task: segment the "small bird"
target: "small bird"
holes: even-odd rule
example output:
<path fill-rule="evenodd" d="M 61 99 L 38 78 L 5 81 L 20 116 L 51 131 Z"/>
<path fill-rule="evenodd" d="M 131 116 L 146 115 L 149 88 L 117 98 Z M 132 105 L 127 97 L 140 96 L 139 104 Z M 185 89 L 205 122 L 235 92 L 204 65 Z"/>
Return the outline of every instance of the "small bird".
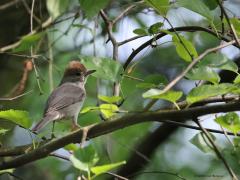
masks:
<path fill-rule="evenodd" d="M 33 127 L 32 131 L 37 132 L 51 122 L 65 118 L 72 120 L 72 129 L 80 128 L 77 122 L 79 112 L 83 104 L 86 97 L 85 85 L 87 77 L 91 74 L 95 72 L 95 70 L 87 70 L 84 65 L 77 61 L 71 61 L 65 71 L 61 82 L 57 88 L 52 92 L 47 101 L 43 115 L 43 117 L 40 122 L 39 122 Z"/>

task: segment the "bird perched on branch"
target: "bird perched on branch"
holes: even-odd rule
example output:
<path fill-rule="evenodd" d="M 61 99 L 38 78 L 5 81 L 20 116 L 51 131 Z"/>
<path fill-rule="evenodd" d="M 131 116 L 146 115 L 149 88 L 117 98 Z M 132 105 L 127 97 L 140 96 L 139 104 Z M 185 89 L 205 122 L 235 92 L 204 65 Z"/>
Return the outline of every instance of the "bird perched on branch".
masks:
<path fill-rule="evenodd" d="M 91 74 L 95 72 L 95 70 L 87 70 L 84 65 L 77 61 L 71 61 L 65 71 L 61 82 L 57 88 L 52 92 L 47 101 L 44 112 L 43 117 L 40 122 L 39 122 L 33 127 L 32 131 L 37 132 L 51 122 L 62 119 L 72 119 L 72 128 L 75 129 L 79 127 L 77 121 L 79 112 L 84 102 L 86 95 L 85 88 L 85 84 L 87 77 Z"/>

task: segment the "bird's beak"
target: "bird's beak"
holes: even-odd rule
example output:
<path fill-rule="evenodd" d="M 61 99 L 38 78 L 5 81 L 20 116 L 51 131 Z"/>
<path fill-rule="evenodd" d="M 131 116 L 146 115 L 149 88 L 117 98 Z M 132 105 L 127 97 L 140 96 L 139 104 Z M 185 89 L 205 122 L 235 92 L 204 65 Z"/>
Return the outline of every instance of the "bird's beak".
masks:
<path fill-rule="evenodd" d="M 88 70 L 85 75 L 85 77 L 95 72 L 97 70 Z"/>

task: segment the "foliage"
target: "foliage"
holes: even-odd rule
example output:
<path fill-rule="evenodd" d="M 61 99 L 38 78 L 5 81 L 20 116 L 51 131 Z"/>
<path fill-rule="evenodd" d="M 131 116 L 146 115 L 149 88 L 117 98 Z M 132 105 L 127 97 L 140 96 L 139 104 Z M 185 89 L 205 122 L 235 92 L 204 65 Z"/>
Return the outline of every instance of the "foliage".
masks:
<path fill-rule="evenodd" d="M 94 137 L 82 147 L 74 143 L 63 146 L 63 151 L 55 152 L 61 155 L 69 154 L 66 159 L 70 162 L 68 168 L 66 162 L 56 161 L 48 157 L 37 162 L 35 167 L 40 170 L 24 171 L 20 172 L 9 169 L 1 171 L 0 175 L 18 173 L 23 176 L 31 175 L 39 179 L 57 179 L 60 170 L 62 179 L 80 179 L 108 179 L 106 174 L 115 169 L 126 168 L 134 155 L 145 162 L 138 161 L 131 165 L 134 175 L 138 172 L 136 179 L 162 179 L 178 178 L 183 174 L 188 179 L 194 179 L 199 173 L 219 175 L 219 171 L 224 173 L 224 178 L 228 179 L 227 173 L 231 173 L 226 166 L 226 161 L 235 173 L 239 173 L 240 151 L 240 140 L 236 137 L 240 131 L 240 120 L 237 112 L 228 112 L 224 114 L 217 114 L 209 118 L 199 117 L 199 122 L 209 125 L 210 120 L 225 135 L 221 137 L 209 132 L 212 139 L 226 160 L 223 164 L 216 162 L 216 150 L 211 144 L 203 132 L 195 133 L 196 128 L 201 131 L 201 127 L 185 124 L 193 119 L 179 118 L 173 113 L 174 121 L 166 119 L 167 123 L 160 127 L 157 123 L 139 123 L 135 117 L 145 117 L 152 113 L 154 117 L 144 121 L 157 121 L 156 113 L 164 113 L 179 112 L 180 116 L 190 110 L 202 110 L 208 115 L 207 108 L 219 105 L 226 105 L 239 95 L 240 78 L 238 64 L 234 60 L 232 50 L 226 51 L 221 51 L 221 45 L 227 42 L 240 37 L 240 21 L 235 10 L 232 5 L 240 5 L 231 1 L 227 7 L 224 1 L 220 4 L 214 0 L 147 0 L 141 1 L 79 0 L 75 1 L 63 0 L 47 0 L 40 3 L 23 5 L 30 13 L 30 17 L 20 13 L 16 13 L 25 17 L 21 21 L 9 24 L 20 24 L 13 28 L 4 29 L 4 33 L 10 32 L 14 35 L 1 35 L 0 45 L 6 44 L 0 51 L 4 56 L 0 59 L 1 79 L 1 95 L 13 97 L 17 94 L 16 99 L 0 98 L 0 128 L 1 146 L 5 147 L 31 143 L 36 150 L 43 145 L 37 142 L 51 135 L 50 124 L 36 137 L 32 135 L 30 128 L 34 120 L 41 119 L 44 105 L 50 92 L 60 81 L 69 60 L 77 58 L 88 70 L 97 70 L 86 80 L 86 87 L 87 97 L 80 112 L 78 123 L 83 127 L 96 123 L 101 123 L 105 126 L 119 118 L 132 117 L 133 120 L 128 122 L 127 129 L 120 122 L 118 131 L 111 132 L 113 127 L 103 133 L 113 133 L 102 137 Z M 70 134 L 70 121 L 62 121 L 55 126 L 54 133 L 57 138 L 64 139 L 66 134 Z M 18 58 L 32 62 L 33 71 L 21 66 Z M 183 130 L 175 131 L 172 125 L 195 129 L 194 131 Z M 15 18 L 16 14 L 11 11 L 7 18 L 7 23 Z M 33 93 L 21 96 L 27 89 L 33 89 Z M 157 172 L 153 174 L 140 174 L 146 170 Z M 226 72 L 232 74 L 223 77 L 220 72 Z M 229 138 L 226 134 L 235 134 L 235 138 Z M 239 51 L 239 45 L 235 42 L 234 47 Z M 34 22 L 31 29 L 29 18 Z M 28 154 L 32 149 L 28 149 L 23 153 Z M 150 139 L 151 135 L 155 135 L 154 141 Z M 231 145 L 225 144 L 224 137 Z M 209 164 L 205 168 L 200 164 Z M 198 148 L 201 152 L 197 151 L 192 145 Z M 141 165 L 142 171 L 136 168 Z M 194 112 L 191 117 L 196 118 Z M 50 144 L 56 142 L 51 139 Z M 144 142 L 151 142 L 147 146 Z M 6 60 L 9 55 L 12 59 Z M 179 164 L 177 159 L 182 159 Z M 225 81 L 231 76 L 231 80 Z M 162 135 L 157 134 L 161 130 Z M 22 28 L 28 26 L 27 30 Z M 15 126 L 20 126 L 21 130 Z M 48 171 L 51 167 L 52 172 Z"/>

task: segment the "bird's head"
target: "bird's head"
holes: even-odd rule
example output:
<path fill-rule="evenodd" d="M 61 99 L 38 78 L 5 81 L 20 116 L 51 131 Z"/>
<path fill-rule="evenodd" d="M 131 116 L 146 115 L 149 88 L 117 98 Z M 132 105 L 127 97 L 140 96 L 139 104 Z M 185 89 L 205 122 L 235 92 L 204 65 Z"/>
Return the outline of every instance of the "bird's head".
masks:
<path fill-rule="evenodd" d="M 63 78 L 61 84 L 65 82 L 82 82 L 84 83 L 88 75 L 89 75 L 95 72 L 97 70 L 87 70 L 85 66 L 81 63 L 78 61 L 70 61 L 66 69 L 65 70 Z"/>

